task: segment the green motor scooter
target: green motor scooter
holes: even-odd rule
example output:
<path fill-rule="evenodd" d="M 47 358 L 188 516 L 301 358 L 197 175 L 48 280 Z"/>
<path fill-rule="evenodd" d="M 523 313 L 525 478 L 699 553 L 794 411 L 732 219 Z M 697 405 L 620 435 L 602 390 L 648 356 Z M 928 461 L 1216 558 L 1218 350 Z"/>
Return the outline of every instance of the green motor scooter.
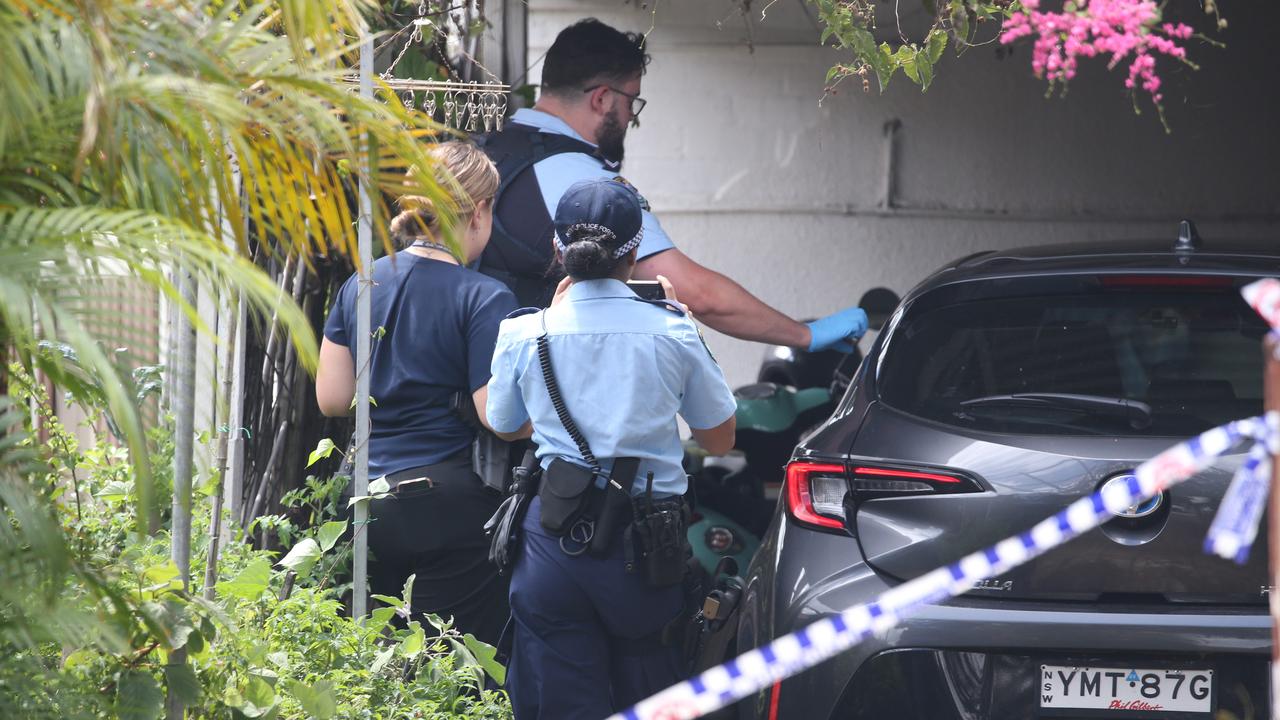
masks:
<path fill-rule="evenodd" d="M 825 420 L 847 388 L 863 357 L 856 344 L 852 353 L 836 351 L 810 352 L 782 346 L 767 346 L 756 383 L 735 389 L 737 431 L 734 449 L 725 457 L 709 457 L 690 441 L 686 443 L 685 466 L 691 478 L 694 514 L 687 536 L 695 557 L 713 575 L 723 558 L 732 558 L 740 569 L 745 570 L 759 545 L 759 540 L 773 516 L 784 479 L 785 467 L 801 435 Z M 868 312 L 870 330 L 878 331 L 899 303 L 898 295 L 885 288 L 875 288 L 864 294 L 858 305 Z"/>

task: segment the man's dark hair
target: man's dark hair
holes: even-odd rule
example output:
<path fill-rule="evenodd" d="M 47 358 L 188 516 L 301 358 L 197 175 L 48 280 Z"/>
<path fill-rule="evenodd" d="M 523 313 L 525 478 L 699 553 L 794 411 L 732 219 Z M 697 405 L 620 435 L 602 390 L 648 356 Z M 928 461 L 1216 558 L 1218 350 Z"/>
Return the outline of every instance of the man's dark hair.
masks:
<path fill-rule="evenodd" d="M 643 73 L 650 59 L 645 50 L 645 38 L 637 33 L 620 31 L 594 18 L 587 18 L 567 27 L 559 33 L 546 55 L 542 73 L 542 86 L 544 91 L 561 94 L 584 90 L 595 81 L 619 82 Z"/>

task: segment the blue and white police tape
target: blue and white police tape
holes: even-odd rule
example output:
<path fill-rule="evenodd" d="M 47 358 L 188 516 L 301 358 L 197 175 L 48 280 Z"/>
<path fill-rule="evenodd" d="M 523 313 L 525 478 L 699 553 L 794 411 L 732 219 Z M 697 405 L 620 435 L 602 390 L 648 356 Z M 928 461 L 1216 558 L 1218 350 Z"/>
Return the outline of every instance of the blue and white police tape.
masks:
<path fill-rule="evenodd" d="M 1280 451 L 1280 428 L 1271 425 L 1255 438 L 1257 443 L 1236 473 L 1223 499 L 1205 540 L 1205 551 L 1242 564 L 1247 561 L 1250 549 L 1255 539 L 1266 506 L 1271 484 L 1271 456 Z M 1247 303 L 1273 328 L 1280 327 L 1280 281 L 1269 278 L 1253 282 L 1240 290 Z"/>
<path fill-rule="evenodd" d="M 1245 300 L 1255 311 L 1259 313 L 1272 329 L 1270 335 L 1279 341 L 1275 344 L 1274 351 L 1276 359 L 1280 360 L 1280 281 L 1272 278 L 1266 278 L 1252 283 L 1241 289 L 1241 293 Z"/>
<path fill-rule="evenodd" d="M 1269 494 L 1271 479 L 1271 454 L 1276 453 L 1276 428 L 1270 428 L 1271 432 L 1266 438 L 1254 438 L 1257 442 L 1235 474 L 1206 536 L 1204 547 L 1206 552 L 1243 564 L 1247 561 L 1251 547 L 1256 537 Z"/>
<path fill-rule="evenodd" d="M 1249 305 L 1258 312 L 1273 330 L 1280 329 L 1280 281 L 1272 278 L 1266 278 L 1252 283 L 1241 289 L 1241 294 Z"/>
<path fill-rule="evenodd" d="M 1025 532 L 889 590 L 871 602 L 822 619 L 647 698 L 631 708 L 612 716 L 607 720 L 689 720 L 725 706 L 824 661 L 874 633 L 882 634 L 926 605 L 964 593 L 980 581 L 993 578 L 1105 522 L 1119 512 L 1182 481 L 1211 464 L 1217 458 L 1249 440 L 1274 437 L 1273 429 L 1280 427 L 1280 413 L 1272 412 L 1266 416 L 1239 420 L 1211 430 L 1167 450 L 1140 465 L 1126 483 L 1116 483 L 1079 500 Z M 1252 507 L 1252 498 L 1240 497 L 1241 505 Z M 1250 517 L 1245 511 L 1238 518 Z"/>

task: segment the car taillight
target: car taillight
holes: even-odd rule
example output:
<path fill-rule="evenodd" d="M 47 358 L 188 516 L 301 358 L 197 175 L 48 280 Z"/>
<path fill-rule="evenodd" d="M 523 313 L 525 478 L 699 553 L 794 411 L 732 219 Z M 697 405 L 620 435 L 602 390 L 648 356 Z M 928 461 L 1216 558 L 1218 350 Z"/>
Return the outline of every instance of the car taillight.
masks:
<path fill-rule="evenodd" d="M 853 493 L 856 499 L 869 499 L 898 496 L 979 492 L 983 489 L 973 480 L 957 475 L 880 466 L 856 465 L 848 473 L 843 465 L 798 461 L 788 464 L 786 478 L 786 499 L 788 512 L 795 521 L 818 529 L 845 530 L 846 494 Z"/>
<path fill-rule="evenodd" d="M 788 464 L 786 475 L 786 500 L 788 512 L 796 522 L 820 528 L 838 530 L 844 529 L 844 498 L 849 489 L 843 465 L 813 463 L 797 461 Z"/>
<path fill-rule="evenodd" d="M 974 491 L 978 489 L 970 480 L 951 475 L 894 468 L 860 466 L 853 468 L 852 489 L 860 493 L 875 495 L 944 494 Z"/>

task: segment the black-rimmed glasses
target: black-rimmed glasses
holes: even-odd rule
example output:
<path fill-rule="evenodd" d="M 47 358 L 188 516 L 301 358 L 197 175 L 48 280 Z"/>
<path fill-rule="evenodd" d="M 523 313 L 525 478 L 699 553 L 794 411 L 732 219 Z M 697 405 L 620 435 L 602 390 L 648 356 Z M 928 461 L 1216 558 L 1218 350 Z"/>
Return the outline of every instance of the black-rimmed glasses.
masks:
<path fill-rule="evenodd" d="M 603 84 L 587 87 L 583 92 L 588 93 L 603 87 L 627 98 L 630 100 L 630 114 L 633 119 L 637 118 L 648 102 L 637 94 L 631 94 L 609 85 Z"/>

